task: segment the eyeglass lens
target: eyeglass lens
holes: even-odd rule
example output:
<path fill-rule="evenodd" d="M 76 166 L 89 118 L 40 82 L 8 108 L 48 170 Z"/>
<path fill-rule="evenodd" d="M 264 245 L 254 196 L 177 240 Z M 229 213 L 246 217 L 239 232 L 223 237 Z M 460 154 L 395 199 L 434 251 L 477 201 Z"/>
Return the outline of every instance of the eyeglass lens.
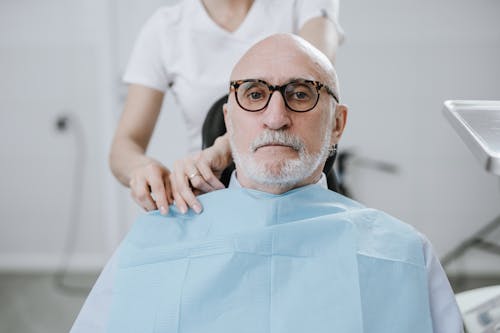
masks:
<path fill-rule="evenodd" d="M 285 100 L 287 106 L 294 111 L 302 112 L 311 110 L 316 105 L 319 95 L 316 86 L 311 82 L 291 82 L 280 89 Z M 244 82 L 237 88 L 237 99 L 242 108 L 252 111 L 257 111 L 265 108 L 271 97 L 272 93 L 269 88 L 265 83 L 257 81 Z"/>

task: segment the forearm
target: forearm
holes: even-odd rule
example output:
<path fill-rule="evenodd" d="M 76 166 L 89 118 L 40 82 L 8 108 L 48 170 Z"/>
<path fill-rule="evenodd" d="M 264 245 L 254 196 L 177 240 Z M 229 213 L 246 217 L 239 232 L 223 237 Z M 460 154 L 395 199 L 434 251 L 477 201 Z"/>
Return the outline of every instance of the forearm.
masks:
<path fill-rule="evenodd" d="M 109 157 L 110 168 L 117 179 L 125 186 L 130 186 L 131 175 L 134 170 L 149 163 L 154 162 L 152 158 L 147 157 L 145 153 L 154 129 L 160 111 L 163 98 L 163 93 L 159 91 L 146 87 L 140 85 L 132 84 L 129 88 L 123 114 L 117 127 L 114 137 Z"/>
<path fill-rule="evenodd" d="M 335 60 L 338 46 L 340 42 L 340 36 L 334 23 L 327 18 L 323 17 L 317 17 L 306 22 L 299 32 L 300 36 L 308 41 L 325 54 L 333 64 Z"/>

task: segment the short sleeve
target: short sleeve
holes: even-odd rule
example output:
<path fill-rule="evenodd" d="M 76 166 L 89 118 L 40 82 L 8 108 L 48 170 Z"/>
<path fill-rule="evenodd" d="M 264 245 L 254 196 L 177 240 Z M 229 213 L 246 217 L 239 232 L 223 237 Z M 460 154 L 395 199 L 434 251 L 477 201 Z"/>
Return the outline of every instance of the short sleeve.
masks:
<path fill-rule="evenodd" d="M 163 62 L 163 29 L 162 18 L 164 13 L 157 11 L 145 24 L 142 28 L 135 42 L 132 53 L 130 58 L 123 78 L 124 82 L 132 84 L 140 84 L 164 92 L 168 85 L 168 79 L 166 69 Z"/>
<path fill-rule="evenodd" d="M 339 42 L 342 43 L 344 39 L 344 32 L 339 22 L 339 4 L 338 0 L 298 0 L 297 3 L 298 27 L 301 27 L 309 20 L 316 17 L 324 17 L 329 20 L 335 25 L 339 38 Z"/>

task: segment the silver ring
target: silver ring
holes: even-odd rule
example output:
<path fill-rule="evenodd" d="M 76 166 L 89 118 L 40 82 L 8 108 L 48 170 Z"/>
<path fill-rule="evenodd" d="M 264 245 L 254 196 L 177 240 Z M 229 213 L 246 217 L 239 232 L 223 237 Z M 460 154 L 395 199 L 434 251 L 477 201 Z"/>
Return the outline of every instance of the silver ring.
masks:
<path fill-rule="evenodd" d="M 196 171 L 187 177 L 190 179 L 191 179 L 195 177 L 199 174 L 198 171 Z"/>

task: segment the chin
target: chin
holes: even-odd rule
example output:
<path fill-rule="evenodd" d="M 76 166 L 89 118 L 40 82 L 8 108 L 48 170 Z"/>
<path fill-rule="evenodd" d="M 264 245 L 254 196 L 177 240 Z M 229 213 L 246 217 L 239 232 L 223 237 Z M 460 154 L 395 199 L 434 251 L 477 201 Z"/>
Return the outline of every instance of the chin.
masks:
<path fill-rule="evenodd" d="M 253 158 L 258 162 L 261 162 L 265 164 L 270 163 L 279 163 L 283 164 L 290 160 L 296 160 L 300 159 L 299 154 L 297 151 L 289 147 L 279 146 L 274 147 L 267 147 L 258 149 L 254 154 Z"/>
<path fill-rule="evenodd" d="M 260 172 L 266 174 L 270 176 L 279 177 L 283 174 L 287 164 L 292 163 L 294 162 L 292 161 L 298 161 L 298 159 L 285 159 L 277 160 L 276 159 L 266 162 L 258 163 L 257 161 L 258 166 L 259 164 L 261 165 Z"/>
<path fill-rule="evenodd" d="M 309 175 L 310 169 L 305 166 L 300 159 L 283 159 L 278 161 L 260 162 L 251 163 L 247 164 L 245 169 L 247 176 L 257 183 L 268 186 L 288 188 L 300 182 Z"/>

